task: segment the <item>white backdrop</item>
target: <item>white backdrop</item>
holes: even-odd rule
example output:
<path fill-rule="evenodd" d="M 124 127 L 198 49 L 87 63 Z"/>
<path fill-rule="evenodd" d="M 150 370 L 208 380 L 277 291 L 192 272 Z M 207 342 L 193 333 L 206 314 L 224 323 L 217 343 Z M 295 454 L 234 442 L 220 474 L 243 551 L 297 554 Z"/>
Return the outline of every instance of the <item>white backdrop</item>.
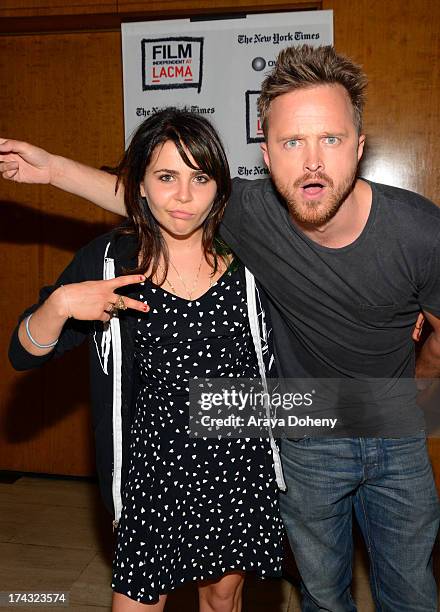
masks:
<path fill-rule="evenodd" d="M 266 173 L 259 148 L 262 137 L 256 105 L 262 79 L 270 69 L 281 48 L 296 44 L 324 45 L 333 43 L 333 11 L 309 11 L 300 12 L 251 15 L 236 19 L 203 21 L 175 20 L 122 24 L 125 135 L 127 143 L 140 122 L 156 110 L 169 105 L 186 106 L 210 119 L 220 133 L 228 155 L 232 176 L 254 177 Z"/>

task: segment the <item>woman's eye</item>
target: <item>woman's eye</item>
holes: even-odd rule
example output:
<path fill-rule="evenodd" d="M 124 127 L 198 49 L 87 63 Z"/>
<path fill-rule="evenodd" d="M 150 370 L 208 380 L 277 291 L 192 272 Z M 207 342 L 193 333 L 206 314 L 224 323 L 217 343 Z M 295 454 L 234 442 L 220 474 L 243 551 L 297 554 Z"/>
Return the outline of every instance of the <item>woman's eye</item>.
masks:
<path fill-rule="evenodd" d="M 210 178 L 206 175 L 197 175 L 195 178 L 195 182 L 204 184 L 210 181 Z"/>
<path fill-rule="evenodd" d="M 164 174 L 159 176 L 159 180 L 163 182 L 170 182 L 173 180 L 173 176 L 169 174 Z"/>

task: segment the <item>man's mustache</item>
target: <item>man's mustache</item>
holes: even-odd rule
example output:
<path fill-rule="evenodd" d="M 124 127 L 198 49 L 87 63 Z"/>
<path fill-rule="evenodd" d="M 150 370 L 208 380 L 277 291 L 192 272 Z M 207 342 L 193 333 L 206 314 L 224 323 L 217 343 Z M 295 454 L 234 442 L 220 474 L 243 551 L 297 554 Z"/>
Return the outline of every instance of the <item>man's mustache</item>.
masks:
<path fill-rule="evenodd" d="M 307 173 L 305 174 L 294 182 L 293 185 L 294 188 L 298 188 L 302 187 L 305 183 L 316 182 L 322 182 L 326 184 L 326 186 L 333 188 L 334 186 L 333 180 L 326 174 L 319 171 L 314 173 Z"/>

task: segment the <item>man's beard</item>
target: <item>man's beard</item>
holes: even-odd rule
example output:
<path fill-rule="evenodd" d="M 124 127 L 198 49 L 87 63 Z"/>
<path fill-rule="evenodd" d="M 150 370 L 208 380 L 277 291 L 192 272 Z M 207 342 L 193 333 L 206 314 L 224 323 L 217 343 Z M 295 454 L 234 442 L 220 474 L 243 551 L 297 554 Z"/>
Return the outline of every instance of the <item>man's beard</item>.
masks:
<path fill-rule="evenodd" d="M 356 178 L 356 167 L 353 172 L 341 183 L 335 188 L 333 180 L 329 176 L 322 172 L 310 173 L 304 175 L 295 181 L 292 185 L 282 184 L 272 175 L 272 179 L 278 191 L 286 202 L 291 216 L 295 221 L 302 225 L 310 225 L 319 227 L 325 224 L 333 218 L 353 189 Z M 324 197 L 326 200 L 325 204 L 322 200 L 304 200 L 294 196 L 296 190 L 300 190 L 305 183 L 313 181 L 319 182 L 323 181 L 326 187 Z"/>

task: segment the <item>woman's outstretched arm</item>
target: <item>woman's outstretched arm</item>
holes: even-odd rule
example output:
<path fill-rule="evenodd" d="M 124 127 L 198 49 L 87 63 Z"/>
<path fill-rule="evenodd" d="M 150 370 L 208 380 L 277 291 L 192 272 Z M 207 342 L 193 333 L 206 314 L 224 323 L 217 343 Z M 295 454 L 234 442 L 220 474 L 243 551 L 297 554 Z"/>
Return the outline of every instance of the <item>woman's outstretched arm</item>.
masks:
<path fill-rule="evenodd" d="M 123 186 L 119 186 L 118 190 L 115 194 L 116 177 L 106 172 L 85 165 L 70 159 L 55 155 L 26 142 L 8 139 L 0 139 L 0 172 L 5 179 L 20 183 L 49 184 L 84 198 L 105 209 L 120 215 L 126 215 L 124 201 Z"/>

